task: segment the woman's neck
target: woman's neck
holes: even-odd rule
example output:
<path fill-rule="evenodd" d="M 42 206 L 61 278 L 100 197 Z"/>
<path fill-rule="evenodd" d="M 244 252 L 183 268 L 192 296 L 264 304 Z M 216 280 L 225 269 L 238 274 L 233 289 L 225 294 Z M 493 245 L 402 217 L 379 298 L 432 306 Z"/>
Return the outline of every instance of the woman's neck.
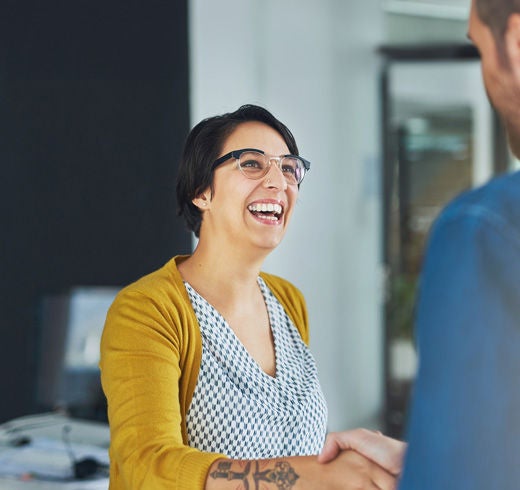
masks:
<path fill-rule="evenodd" d="M 245 301 L 251 295 L 258 294 L 257 278 L 265 257 L 257 254 L 247 253 L 232 247 L 219 247 L 209 246 L 200 242 L 191 256 L 179 265 L 179 271 L 184 279 L 212 304 L 224 302 L 228 304 L 238 301 Z"/>

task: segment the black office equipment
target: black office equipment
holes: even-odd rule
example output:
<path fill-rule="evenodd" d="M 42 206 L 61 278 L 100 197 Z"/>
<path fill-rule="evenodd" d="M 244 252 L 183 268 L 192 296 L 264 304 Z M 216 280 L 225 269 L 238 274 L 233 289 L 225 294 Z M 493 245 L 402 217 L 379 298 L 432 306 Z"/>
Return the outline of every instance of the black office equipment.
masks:
<path fill-rule="evenodd" d="M 75 417 L 98 420 L 105 420 L 105 402 L 100 383 L 99 360 L 99 344 L 107 311 L 117 292 L 118 288 L 100 287 L 77 287 L 67 293 L 45 297 L 42 301 L 40 313 L 40 330 L 37 393 L 37 403 L 41 410 L 53 410 L 60 409 Z"/>

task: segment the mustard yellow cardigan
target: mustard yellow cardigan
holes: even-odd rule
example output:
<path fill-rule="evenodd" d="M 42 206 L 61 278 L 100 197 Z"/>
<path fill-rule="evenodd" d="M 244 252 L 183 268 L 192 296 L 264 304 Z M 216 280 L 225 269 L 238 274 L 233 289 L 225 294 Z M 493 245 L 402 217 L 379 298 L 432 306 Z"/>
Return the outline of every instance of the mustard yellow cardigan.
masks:
<path fill-rule="evenodd" d="M 214 461 L 224 455 L 202 452 L 187 446 L 186 416 L 196 384 L 201 361 L 202 345 L 199 326 L 177 266 L 186 256 L 176 256 L 161 268 L 123 289 L 116 298 L 108 313 L 101 344 L 101 377 L 103 389 L 107 398 L 111 437 L 110 456 L 110 490 L 152 490 L 203 489 L 208 469 Z M 301 292 L 288 282 L 273 275 L 262 273 L 261 276 L 299 330 L 303 340 L 308 344 L 308 323 L 305 303 Z"/>

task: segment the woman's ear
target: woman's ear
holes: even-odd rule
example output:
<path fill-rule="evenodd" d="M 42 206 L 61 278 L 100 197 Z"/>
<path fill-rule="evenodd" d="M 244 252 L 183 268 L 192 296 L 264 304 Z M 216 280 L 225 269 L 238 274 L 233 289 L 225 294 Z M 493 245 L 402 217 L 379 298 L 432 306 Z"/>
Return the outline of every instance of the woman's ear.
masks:
<path fill-rule="evenodd" d="M 209 209 L 210 201 L 211 203 L 209 192 L 203 192 L 193 199 L 192 202 L 194 205 L 202 211 Z"/>

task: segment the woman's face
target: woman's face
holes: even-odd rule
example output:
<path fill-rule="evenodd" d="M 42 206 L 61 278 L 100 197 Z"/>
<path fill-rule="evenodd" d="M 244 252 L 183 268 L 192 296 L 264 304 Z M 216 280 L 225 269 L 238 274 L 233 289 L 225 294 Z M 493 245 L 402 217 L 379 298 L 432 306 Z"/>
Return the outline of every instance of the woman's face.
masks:
<path fill-rule="evenodd" d="M 270 251 L 281 242 L 290 219 L 298 194 L 298 185 L 288 184 L 279 167 L 273 162 L 267 174 L 262 178 L 257 180 L 249 179 L 239 170 L 235 159 L 231 158 L 215 169 L 213 182 L 214 192 L 212 197 L 209 188 L 203 193 L 204 202 L 199 198 L 193 201 L 203 212 L 203 218 L 201 232 L 201 240 L 208 239 L 209 243 L 222 247 L 245 247 L 243 252 L 258 250 Z M 263 150 L 266 154 L 275 157 L 289 153 L 288 147 L 280 134 L 268 125 L 258 122 L 253 121 L 240 124 L 225 141 L 220 155 L 224 155 L 232 151 L 247 148 Z M 261 212 L 262 205 L 269 205 L 267 212 Z"/>

